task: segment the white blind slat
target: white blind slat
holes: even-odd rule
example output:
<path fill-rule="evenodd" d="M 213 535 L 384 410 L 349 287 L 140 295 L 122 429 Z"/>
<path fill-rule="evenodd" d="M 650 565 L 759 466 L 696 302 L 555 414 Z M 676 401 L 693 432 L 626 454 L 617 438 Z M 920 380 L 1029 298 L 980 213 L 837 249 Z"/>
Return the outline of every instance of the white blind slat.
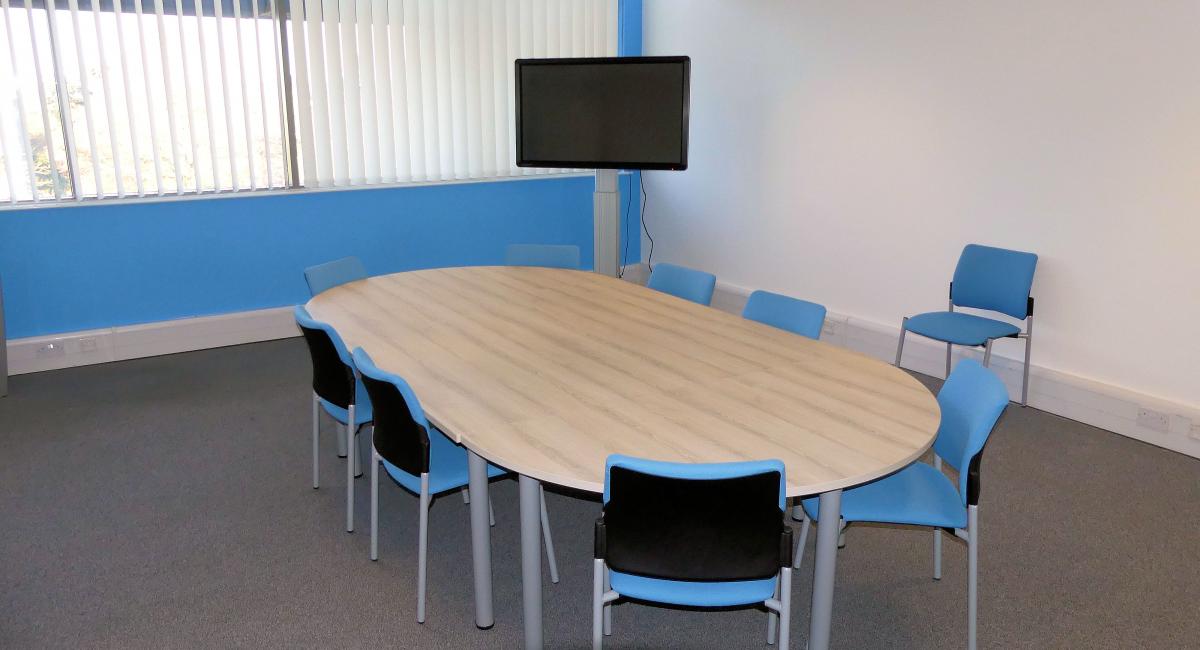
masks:
<path fill-rule="evenodd" d="M 182 17 L 181 0 L 175 0 L 175 11 L 180 47 L 181 65 L 184 90 L 185 109 L 184 114 L 188 132 L 188 140 L 192 157 L 190 167 L 193 177 L 193 190 L 199 192 L 201 187 L 199 155 L 199 148 L 196 138 L 196 126 L 193 108 L 193 85 L 190 72 L 189 51 L 184 27 L 186 22 Z"/>
<path fill-rule="evenodd" d="M 339 25 L 341 33 L 342 81 L 344 112 L 346 124 L 347 175 L 346 180 L 348 184 L 360 184 L 364 176 L 364 151 L 358 57 L 357 48 L 357 12 L 358 0 L 340 0 L 340 16 Z"/>
<path fill-rule="evenodd" d="M 233 8 L 234 22 L 232 26 L 235 32 L 235 39 L 238 56 L 237 67 L 242 107 L 242 112 L 240 117 L 245 137 L 246 155 L 240 159 L 246 161 L 250 188 L 253 190 L 258 188 L 254 164 L 255 156 L 252 131 L 253 129 L 250 110 L 250 104 L 246 80 L 246 66 L 247 58 L 244 50 L 242 33 L 244 24 L 241 13 L 241 0 L 233 0 Z"/>
<path fill-rule="evenodd" d="M 22 152 L 24 156 L 24 165 L 27 171 L 30 196 L 35 203 L 40 201 L 36 180 L 34 158 L 27 132 L 24 101 L 16 68 L 17 62 L 15 43 L 12 30 L 10 10 L 8 0 L 3 0 L 2 4 L 6 35 L 9 46 L 11 79 L 5 84 L 13 89 L 19 128 Z M 13 158 L 5 142 L 0 142 L 0 148 L 4 153 L 4 160 L 10 200 L 15 200 L 17 188 L 13 180 Z M 5 125 L 0 124 L 0 135 L 5 129 Z"/>

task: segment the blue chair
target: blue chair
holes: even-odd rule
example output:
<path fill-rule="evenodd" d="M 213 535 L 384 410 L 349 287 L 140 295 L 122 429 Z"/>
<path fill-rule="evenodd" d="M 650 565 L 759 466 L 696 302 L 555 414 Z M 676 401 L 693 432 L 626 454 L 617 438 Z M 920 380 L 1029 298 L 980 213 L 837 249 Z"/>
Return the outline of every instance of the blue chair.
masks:
<path fill-rule="evenodd" d="M 375 406 L 375 420 L 372 427 L 371 496 L 371 538 L 370 559 L 378 560 L 378 470 L 381 464 L 387 474 L 403 488 L 419 496 L 418 596 L 417 621 L 422 624 L 425 619 L 428 523 L 428 511 L 434 497 L 452 490 L 465 489 L 469 484 L 468 458 L 466 450 L 452 441 L 427 421 L 419 400 L 407 382 L 399 376 L 379 369 L 362 348 L 355 348 L 352 357 L 361 381 Z M 559 581 L 543 491 L 541 495 L 541 524 L 552 581 Z M 489 478 L 505 475 L 506 470 L 489 464 L 487 472 Z M 490 498 L 486 493 L 475 498 Z"/>
<path fill-rule="evenodd" d="M 937 395 L 942 420 L 934 444 L 934 465 L 917 462 L 894 474 L 871 483 L 844 491 L 841 501 L 841 525 L 853 522 L 868 522 L 934 527 L 934 579 L 941 578 L 941 534 L 943 528 L 966 540 L 968 547 L 968 645 L 971 650 L 976 648 L 978 546 L 978 503 L 980 491 L 980 467 L 983 448 L 1009 401 L 1006 388 L 998 377 L 975 361 L 968 359 L 958 364 Z M 795 569 L 800 567 L 811 520 L 819 522 L 819 498 L 808 498 L 801 501 L 804 517 L 795 555 Z M 943 461 L 959 473 L 957 486 L 941 470 Z"/>
<path fill-rule="evenodd" d="M 758 289 L 752 293 L 747 301 L 742 314 L 744 318 L 756 321 L 795 333 L 815 340 L 819 339 L 826 315 L 826 308 L 818 304 Z"/>
<path fill-rule="evenodd" d="M 1025 352 L 1021 404 L 1027 406 L 1034 299 L 1030 294 L 1037 261 L 1037 254 L 971 244 L 965 247 L 958 262 L 950 287 L 949 310 L 925 313 L 903 318 L 895 365 L 900 366 L 906 332 L 911 332 L 946 343 L 946 376 L 950 374 L 953 345 L 984 347 L 984 366 L 989 365 L 993 340 L 1004 338 L 1025 339 Z M 999 312 L 1025 322 L 1025 331 L 1012 324 L 999 320 L 954 311 L 956 306 Z"/>
<path fill-rule="evenodd" d="M 713 464 L 670 463 L 613 455 L 606 462 L 603 514 L 595 525 L 593 594 L 593 648 L 600 649 L 604 635 L 611 634 L 610 603 L 622 597 L 679 606 L 714 607 L 764 605 L 769 609 L 768 643 L 773 643 L 777 626 L 781 647 L 788 647 L 791 585 L 791 529 L 782 523 L 785 504 L 785 468 L 779 460 Z M 702 516 L 678 504 L 693 502 L 706 504 Z"/>
<path fill-rule="evenodd" d="M 367 273 L 360 260 L 356 257 L 346 257 L 306 268 L 304 274 L 311 296 L 315 296 L 331 288 L 350 282 L 367 278 Z M 346 457 L 345 438 L 338 436 L 338 457 Z"/>
<path fill-rule="evenodd" d="M 515 244 L 505 247 L 505 265 L 514 266 L 530 266 L 578 270 L 580 266 L 580 250 L 578 246 L 570 245 Z"/>
<path fill-rule="evenodd" d="M 705 272 L 667 263 L 659 263 L 654 268 L 647 284 L 648 288 L 652 289 L 707 306 L 711 304 L 716 279 L 714 275 Z"/>
<path fill-rule="evenodd" d="M 311 295 L 315 296 L 331 288 L 353 281 L 364 279 L 368 277 L 365 269 L 358 257 L 346 257 L 340 259 L 306 268 L 304 273 Z"/>
<path fill-rule="evenodd" d="M 308 346 L 313 369 L 313 427 L 312 431 L 313 489 L 319 488 L 319 407 L 323 409 L 346 429 L 345 438 L 339 436 L 348 451 L 354 450 L 347 460 L 347 532 L 353 532 L 354 478 L 361 475 L 361 463 L 355 442 L 357 434 L 363 425 L 372 421 L 372 404 L 361 383 L 356 380 L 351 357 L 338 333 L 328 324 L 314 320 L 303 306 L 296 306 L 294 316 Z"/>

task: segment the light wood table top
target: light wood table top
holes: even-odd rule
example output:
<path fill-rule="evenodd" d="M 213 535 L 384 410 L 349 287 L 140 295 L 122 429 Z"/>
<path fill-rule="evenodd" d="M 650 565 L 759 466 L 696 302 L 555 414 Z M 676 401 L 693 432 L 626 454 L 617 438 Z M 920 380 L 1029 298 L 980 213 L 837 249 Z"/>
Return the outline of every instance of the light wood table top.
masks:
<path fill-rule="evenodd" d="M 931 392 L 908 374 L 881 361 L 609 277 L 588 272 L 529 267 L 462 267 L 400 273 L 353 282 L 324 292 L 307 303 L 311 315 L 334 326 L 349 347 L 363 346 L 379 367 L 405 377 L 419 397 L 429 420 L 454 440 L 496 464 L 545 482 L 601 493 L 606 457 L 613 452 L 665 461 L 722 462 L 778 458 L 786 464 L 788 496 L 809 495 L 865 483 L 909 465 L 931 446 L 941 417 Z"/>

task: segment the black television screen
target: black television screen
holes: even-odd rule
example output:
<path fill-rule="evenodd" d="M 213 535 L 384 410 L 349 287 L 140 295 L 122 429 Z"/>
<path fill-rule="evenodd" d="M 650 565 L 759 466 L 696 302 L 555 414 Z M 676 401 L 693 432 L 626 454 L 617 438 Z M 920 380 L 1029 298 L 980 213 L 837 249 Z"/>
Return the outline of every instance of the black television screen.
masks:
<path fill-rule="evenodd" d="M 516 165 L 524 167 L 604 168 L 609 169 L 687 169 L 687 158 L 690 58 L 681 56 L 544 59 L 520 59 L 516 61 Z"/>

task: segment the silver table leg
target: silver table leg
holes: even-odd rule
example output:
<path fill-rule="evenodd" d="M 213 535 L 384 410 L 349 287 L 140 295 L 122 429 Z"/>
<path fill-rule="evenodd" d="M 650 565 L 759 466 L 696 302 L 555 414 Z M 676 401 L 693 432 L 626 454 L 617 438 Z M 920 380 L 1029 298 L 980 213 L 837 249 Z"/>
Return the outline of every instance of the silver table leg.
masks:
<path fill-rule="evenodd" d="M 487 464 L 484 459 L 472 451 L 468 450 L 469 470 L 469 486 L 472 497 L 469 504 L 470 510 L 475 602 L 476 613 L 475 620 L 477 627 L 485 629 L 494 625 L 493 606 L 492 573 L 491 569 L 489 512 L 490 498 L 488 490 Z"/>
<path fill-rule="evenodd" d="M 524 647 L 528 649 L 539 649 L 543 647 L 542 579 L 541 566 L 541 535 L 540 482 L 522 474 L 519 478 L 522 567 L 524 638 Z"/>
<path fill-rule="evenodd" d="M 840 506 L 842 494 L 841 489 L 820 494 L 819 516 L 820 522 L 817 528 L 816 543 L 816 561 L 814 573 L 809 641 L 809 650 L 828 650 L 830 643 L 836 561 L 839 532 Z"/>

